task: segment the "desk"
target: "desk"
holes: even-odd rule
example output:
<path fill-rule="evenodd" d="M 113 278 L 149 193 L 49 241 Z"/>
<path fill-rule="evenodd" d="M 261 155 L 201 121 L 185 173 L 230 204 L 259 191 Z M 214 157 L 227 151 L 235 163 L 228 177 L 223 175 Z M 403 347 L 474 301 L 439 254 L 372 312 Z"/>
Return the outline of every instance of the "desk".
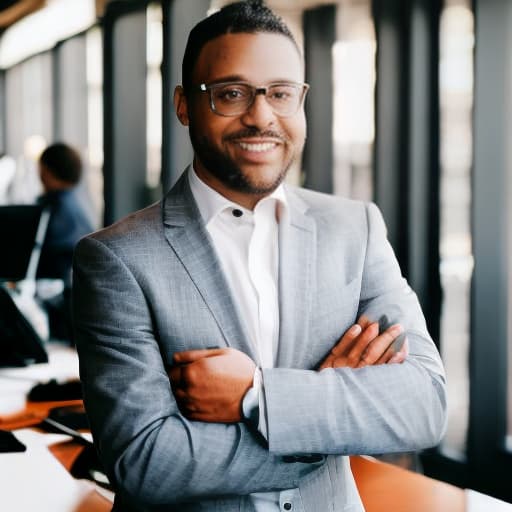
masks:
<path fill-rule="evenodd" d="M 464 490 L 459 488 L 389 464 L 381 462 L 369 457 L 351 457 L 351 465 L 355 480 L 367 512 L 512 512 L 512 505 L 469 489 Z"/>
<path fill-rule="evenodd" d="M 368 457 L 353 456 L 350 461 L 357 485 L 367 512 L 486 512 L 511 511 L 512 506 L 496 502 L 490 498 L 480 495 L 480 503 L 485 502 L 487 505 L 471 506 L 468 499 L 471 495 L 459 488 Z M 0 386 L 3 379 L 7 379 L 12 385 L 20 375 L 34 374 L 34 379 L 69 378 L 79 375 L 75 352 L 63 347 L 57 347 L 50 351 L 50 365 L 38 365 L 25 369 L 0 370 Z M 21 412 L 6 414 L 0 409 L 0 428 L 13 429 L 36 425 L 52 406 L 77 405 L 82 401 L 28 403 Z M 52 512 L 106 512 L 111 510 L 111 503 L 91 487 L 85 491 L 81 490 L 78 502 L 70 509 L 52 509 Z M 76 442 L 66 440 L 51 444 L 48 448 L 55 458 L 68 470 L 82 449 Z M 36 382 L 25 379 L 23 386 L 26 392 Z M 32 508 L 21 509 L 17 507 L 16 512 L 34 512 Z M 48 493 L 53 488 L 55 493 L 62 492 L 57 485 L 49 488 Z M 61 368 L 56 371 L 50 369 L 52 365 Z M 69 485 L 73 488 L 74 480 L 68 480 Z M 0 509 L 3 503 L 0 495 Z M 23 384 L 24 379 L 18 381 Z"/>
<path fill-rule="evenodd" d="M 38 432 L 32 429 L 22 429 L 16 431 L 16 436 L 27 448 L 26 452 L 16 453 L 0 453 L 0 479 L 2 483 L 0 495 L 0 509 L 11 512 L 75 512 L 79 511 L 96 512 L 107 512 L 111 510 L 113 504 L 97 492 L 95 485 L 87 480 L 81 480 L 75 479 L 53 454 L 53 446 L 49 451 L 49 445 L 58 442 L 57 446 L 68 437 L 57 434 L 47 434 Z"/>
<path fill-rule="evenodd" d="M 466 508 L 466 498 L 464 490 L 454 486 L 424 476 L 387 463 L 381 462 L 371 458 L 356 456 L 351 458 L 351 465 L 355 480 L 367 512 L 464 512 Z"/>
<path fill-rule="evenodd" d="M 51 446 L 47 445 L 69 437 L 49 434 L 41 435 L 35 431 L 17 430 L 16 435 L 28 447 L 27 452 L 16 454 L 0 454 L 0 474 L 2 478 L 2 490 L 0 494 L 0 510 L 23 512 L 45 511 L 58 512 L 109 512 L 113 504 L 97 492 L 94 485 L 86 481 L 73 479 L 68 471 L 82 447 L 76 444 L 72 452 L 60 447 L 68 444 L 60 442 Z M 25 368 L 0 368 L 0 428 L 7 430 L 23 429 L 27 427 L 33 427 L 48 415 L 48 411 L 53 407 L 82 405 L 82 400 L 37 403 L 33 402 L 26 402 L 26 395 L 33 385 L 53 378 L 64 380 L 78 377 L 78 362 L 76 351 L 63 345 L 51 344 L 48 348 L 50 363 L 33 365 Z"/>

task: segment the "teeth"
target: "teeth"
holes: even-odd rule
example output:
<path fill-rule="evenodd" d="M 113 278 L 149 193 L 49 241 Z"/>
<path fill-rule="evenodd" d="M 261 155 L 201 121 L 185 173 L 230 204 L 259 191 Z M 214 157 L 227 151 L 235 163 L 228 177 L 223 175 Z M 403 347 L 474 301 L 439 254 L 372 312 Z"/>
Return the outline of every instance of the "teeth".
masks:
<path fill-rule="evenodd" d="M 239 146 L 243 149 L 249 151 L 257 152 L 261 152 L 268 151 L 272 149 L 276 146 L 276 143 L 270 143 L 272 142 L 264 143 L 254 143 L 238 142 Z"/>

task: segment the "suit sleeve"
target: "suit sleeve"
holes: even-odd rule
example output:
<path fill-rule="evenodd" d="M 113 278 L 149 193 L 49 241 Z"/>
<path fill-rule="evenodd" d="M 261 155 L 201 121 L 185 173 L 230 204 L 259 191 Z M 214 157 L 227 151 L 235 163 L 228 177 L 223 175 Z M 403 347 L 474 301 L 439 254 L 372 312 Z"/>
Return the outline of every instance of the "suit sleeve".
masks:
<path fill-rule="evenodd" d="M 438 443 L 445 429 L 446 405 L 444 370 L 437 350 L 430 337 L 416 296 L 403 278 L 391 247 L 386 237 L 386 230 L 381 214 L 375 205 L 367 205 L 367 241 L 361 285 L 361 292 L 358 315 L 365 314 L 376 319 L 385 314 L 391 323 L 400 322 L 405 326 L 411 353 L 403 364 L 372 366 L 356 369 L 347 368 L 327 369 L 319 372 L 293 369 L 263 369 L 263 379 L 266 403 L 269 447 L 271 452 L 282 454 L 317 453 L 328 454 L 375 454 L 417 450 L 432 446 Z"/>
<path fill-rule="evenodd" d="M 75 252 L 73 294 L 73 308 L 75 332 L 85 404 L 96 447 L 110 479 L 118 491 L 140 506 L 167 505 L 232 495 L 244 495 L 252 492 L 283 489 L 296 487 L 301 477 L 315 469 L 314 464 L 286 463 L 280 456 L 270 453 L 267 446 L 242 423 L 232 424 L 205 423 L 189 421 L 181 415 L 175 402 L 159 348 L 158 334 L 153 329 L 150 307 L 136 279 L 119 256 L 103 243 L 93 238 L 85 238 L 79 244 Z"/>

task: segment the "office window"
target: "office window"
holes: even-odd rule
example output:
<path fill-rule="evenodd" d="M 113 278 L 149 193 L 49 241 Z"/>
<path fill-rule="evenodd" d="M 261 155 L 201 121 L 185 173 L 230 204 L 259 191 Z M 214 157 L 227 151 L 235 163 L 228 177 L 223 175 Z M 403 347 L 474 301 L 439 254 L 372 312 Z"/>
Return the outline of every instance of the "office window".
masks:
<path fill-rule="evenodd" d="M 162 126 L 162 84 L 161 69 L 163 50 L 162 17 L 162 9 L 160 4 L 152 3 L 147 6 L 147 91 L 146 99 L 147 131 L 147 166 L 146 183 L 149 189 L 158 188 L 160 184 L 161 168 Z M 172 91 L 169 91 L 169 101 L 163 108 L 172 108 Z"/>
<path fill-rule="evenodd" d="M 374 135 L 374 92 L 376 76 L 375 60 L 376 48 L 375 33 L 371 15 L 370 0 L 359 1 L 343 0 L 337 4 L 337 40 L 332 48 L 334 92 L 333 143 L 334 169 L 333 184 L 335 194 L 371 201 L 373 195 L 372 162 Z"/>
<path fill-rule="evenodd" d="M 14 182 L 11 186 L 10 202 L 17 203 L 31 203 L 42 191 L 37 169 L 37 159 L 47 143 L 52 139 L 54 122 L 52 109 L 53 97 L 52 55 L 49 51 L 30 58 L 6 70 L 5 83 L 5 94 L 8 99 L 5 106 L 6 120 L 6 153 L 16 160 L 17 173 Z"/>
<path fill-rule="evenodd" d="M 456 458 L 464 458 L 468 423 L 469 401 L 469 388 L 468 365 L 470 319 L 470 288 L 473 264 L 470 217 L 471 194 L 472 134 L 474 20 L 469 0 L 446 0 L 441 18 L 440 37 L 441 165 L 440 194 L 440 271 L 443 299 L 441 318 L 441 350 L 447 373 L 448 383 L 448 430 L 442 445 L 443 451 Z"/>
<path fill-rule="evenodd" d="M 88 187 L 96 216 L 96 224 L 100 227 L 104 209 L 103 198 L 103 80 L 102 35 L 99 27 L 95 27 L 86 33 L 86 66 L 88 131 L 87 138 L 87 157 L 89 168 L 86 178 Z"/>

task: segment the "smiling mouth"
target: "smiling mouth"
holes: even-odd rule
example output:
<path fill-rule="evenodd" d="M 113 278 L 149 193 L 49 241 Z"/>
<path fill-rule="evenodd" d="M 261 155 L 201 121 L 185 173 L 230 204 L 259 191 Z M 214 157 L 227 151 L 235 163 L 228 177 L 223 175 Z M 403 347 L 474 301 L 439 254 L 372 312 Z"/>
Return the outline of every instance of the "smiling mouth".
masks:
<path fill-rule="evenodd" d="M 248 151 L 259 153 L 266 152 L 271 150 L 277 147 L 278 143 L 276 142 L 259 142 L 251 143 L 247 142 L 237 141 L 236 144 L 240 146 L 243 150 Z"/>

